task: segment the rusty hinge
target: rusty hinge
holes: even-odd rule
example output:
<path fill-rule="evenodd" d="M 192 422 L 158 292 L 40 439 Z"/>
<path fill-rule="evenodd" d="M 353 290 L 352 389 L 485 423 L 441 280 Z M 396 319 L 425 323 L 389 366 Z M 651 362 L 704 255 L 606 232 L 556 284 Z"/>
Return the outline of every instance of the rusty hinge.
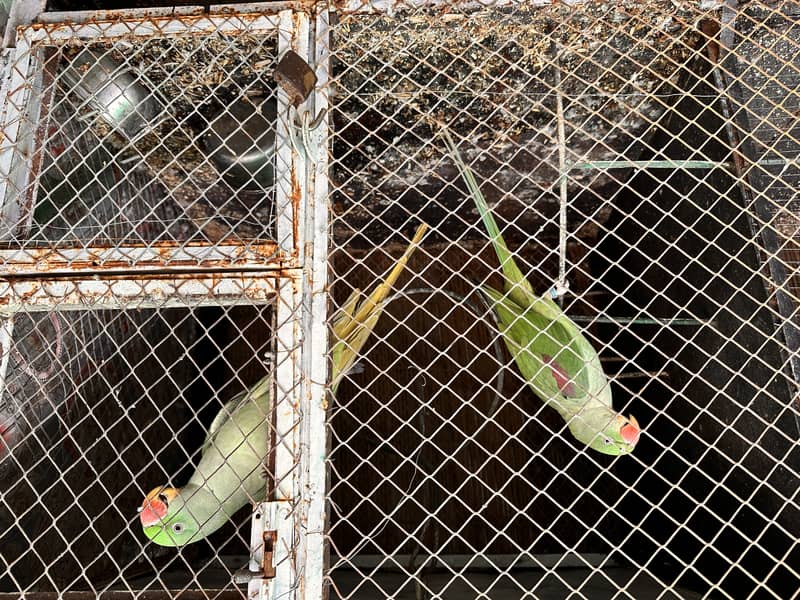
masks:
<path fill-rule="evenodd" d="M 277 540 L 277 531 L 263 531 L 263 547 L 262 570 L 262 578 L 269 579 L 276 577 L 276 572 L 274 562 L 274 551 Z"/>

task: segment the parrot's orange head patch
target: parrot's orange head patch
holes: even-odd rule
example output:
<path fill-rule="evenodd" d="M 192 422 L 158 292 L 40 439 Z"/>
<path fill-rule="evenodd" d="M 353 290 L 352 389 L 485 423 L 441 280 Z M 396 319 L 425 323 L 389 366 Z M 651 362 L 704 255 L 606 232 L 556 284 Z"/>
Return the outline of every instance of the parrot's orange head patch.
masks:
<path fill-rule="evenodd" d="M 169 503 L 178 495 L 178 489 L 160 486 L 149 492 L 144 500 L 140 509 L 140 520 L 144 528 L 145 527 L 156 525 L 167 516 L 169 509 Z"/>
<path fill-rule="evenodd" d="M 638 442 L 641 431 L 638 423 L 634 417 L 630 415 L 626 423 L 620 429 L 620 434 L 623 440 L 629 445 L 633 446 Z"/>

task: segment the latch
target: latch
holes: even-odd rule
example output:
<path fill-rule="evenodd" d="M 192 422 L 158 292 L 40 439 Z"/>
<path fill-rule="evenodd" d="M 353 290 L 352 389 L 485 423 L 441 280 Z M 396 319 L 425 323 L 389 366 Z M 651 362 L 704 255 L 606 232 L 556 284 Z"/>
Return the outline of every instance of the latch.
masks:
<path fill-rule="evenodd" d="M 263 531 L 263 547 L 262 570 L 262 576 L 267 579 L 271 579 L 275 577 L 276 573 L 274 561 L 274 550 L 277 539 L 277 531 Z"/>
<path fill-rule="evenodd" d="M 291 592 L 294 586 L 291 558 L 294 531 L 292 506 L 289 501 L 262 502 L 255 506 L 251 519 L 250 560 L 247 567 L 237 572 L 234 579 L 237 584 L 247 584 L 247 596 L 249 600 L 268 600 L 287 599 L 292 597 Z"/>

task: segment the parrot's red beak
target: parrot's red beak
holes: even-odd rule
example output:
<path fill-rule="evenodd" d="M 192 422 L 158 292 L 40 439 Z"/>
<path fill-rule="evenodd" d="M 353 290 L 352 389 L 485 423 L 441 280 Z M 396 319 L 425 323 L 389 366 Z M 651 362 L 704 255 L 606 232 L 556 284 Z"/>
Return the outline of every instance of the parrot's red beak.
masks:
<path fill-rule="evenodd" d="M 638 441 L 640 436 L 641 430 L 638 423 L 634 417 L 630 415 L 627 423 L 620 428 L 620 434 L 623 440 L 629 445 L 634 446 Z"/>
<path fill-rule="evenodd" d="M 167 515 L 169 507 L 169 502 L 177 495 L 178 491 L 173 488 L 158 487 L 148 493 L 142 504 L 140 511 L 140 520 L 143 527 L 148 527 L 158 525 Z"/>

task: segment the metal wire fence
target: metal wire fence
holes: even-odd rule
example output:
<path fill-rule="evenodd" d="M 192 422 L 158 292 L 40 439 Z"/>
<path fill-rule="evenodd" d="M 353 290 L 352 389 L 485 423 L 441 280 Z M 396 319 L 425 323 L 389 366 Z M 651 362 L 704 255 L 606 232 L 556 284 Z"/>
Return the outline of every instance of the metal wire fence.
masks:
<path fill-rule="evenodd" d="M 333 110 L 331 167 L 333 296 L 338 301 L 382 272 L 420 220 L 432 227 L 423 250 L 412 258 L 408 271 L 362 359 L 363 371 L 341 387 L 330 417 L 331 447 L 330 590 L 335 598 L 587 598 L 790 597 L 799 590 L 796 363 L 796 169 L 797 4 L 789 3 L 612 2 L 543 6 L 532 3 L 371 3 L 349 5 L 337 14 L 331 37 Z M 575 439 L 568 422 L 539 398 L 502 344 L 493 309 L 478 290 L 487 284 L 502 289 L 500 264 L 442 129 L 448 130 L 475 176 L 523 273 L 538 294 L 553 297 L 590 340 L 609 379 L 614 409 L 637 418 L 642 436 L 629 456 L 607 457 Z"/>
<path fill-rule="evenodd" d="M 800 588 L 798 426 L 797 235 L 797 4 L 666 1 L 583 3 L 356 0 L 313 5 L 275 4 L 111 10 L 43 13 L 28 24 L 12 9 L 3 60 L 0 176 L 0 598 L 107 597 L 419 599 L 793 597 Z M 502 293 L 510 264 L 490 241 L 486 214 L 492 214 L 527 284 Z M 383 280 L 386 298 L 371 305 L 367 295 Z M 217 495 L 207 516 L 202 497 Z"/>

